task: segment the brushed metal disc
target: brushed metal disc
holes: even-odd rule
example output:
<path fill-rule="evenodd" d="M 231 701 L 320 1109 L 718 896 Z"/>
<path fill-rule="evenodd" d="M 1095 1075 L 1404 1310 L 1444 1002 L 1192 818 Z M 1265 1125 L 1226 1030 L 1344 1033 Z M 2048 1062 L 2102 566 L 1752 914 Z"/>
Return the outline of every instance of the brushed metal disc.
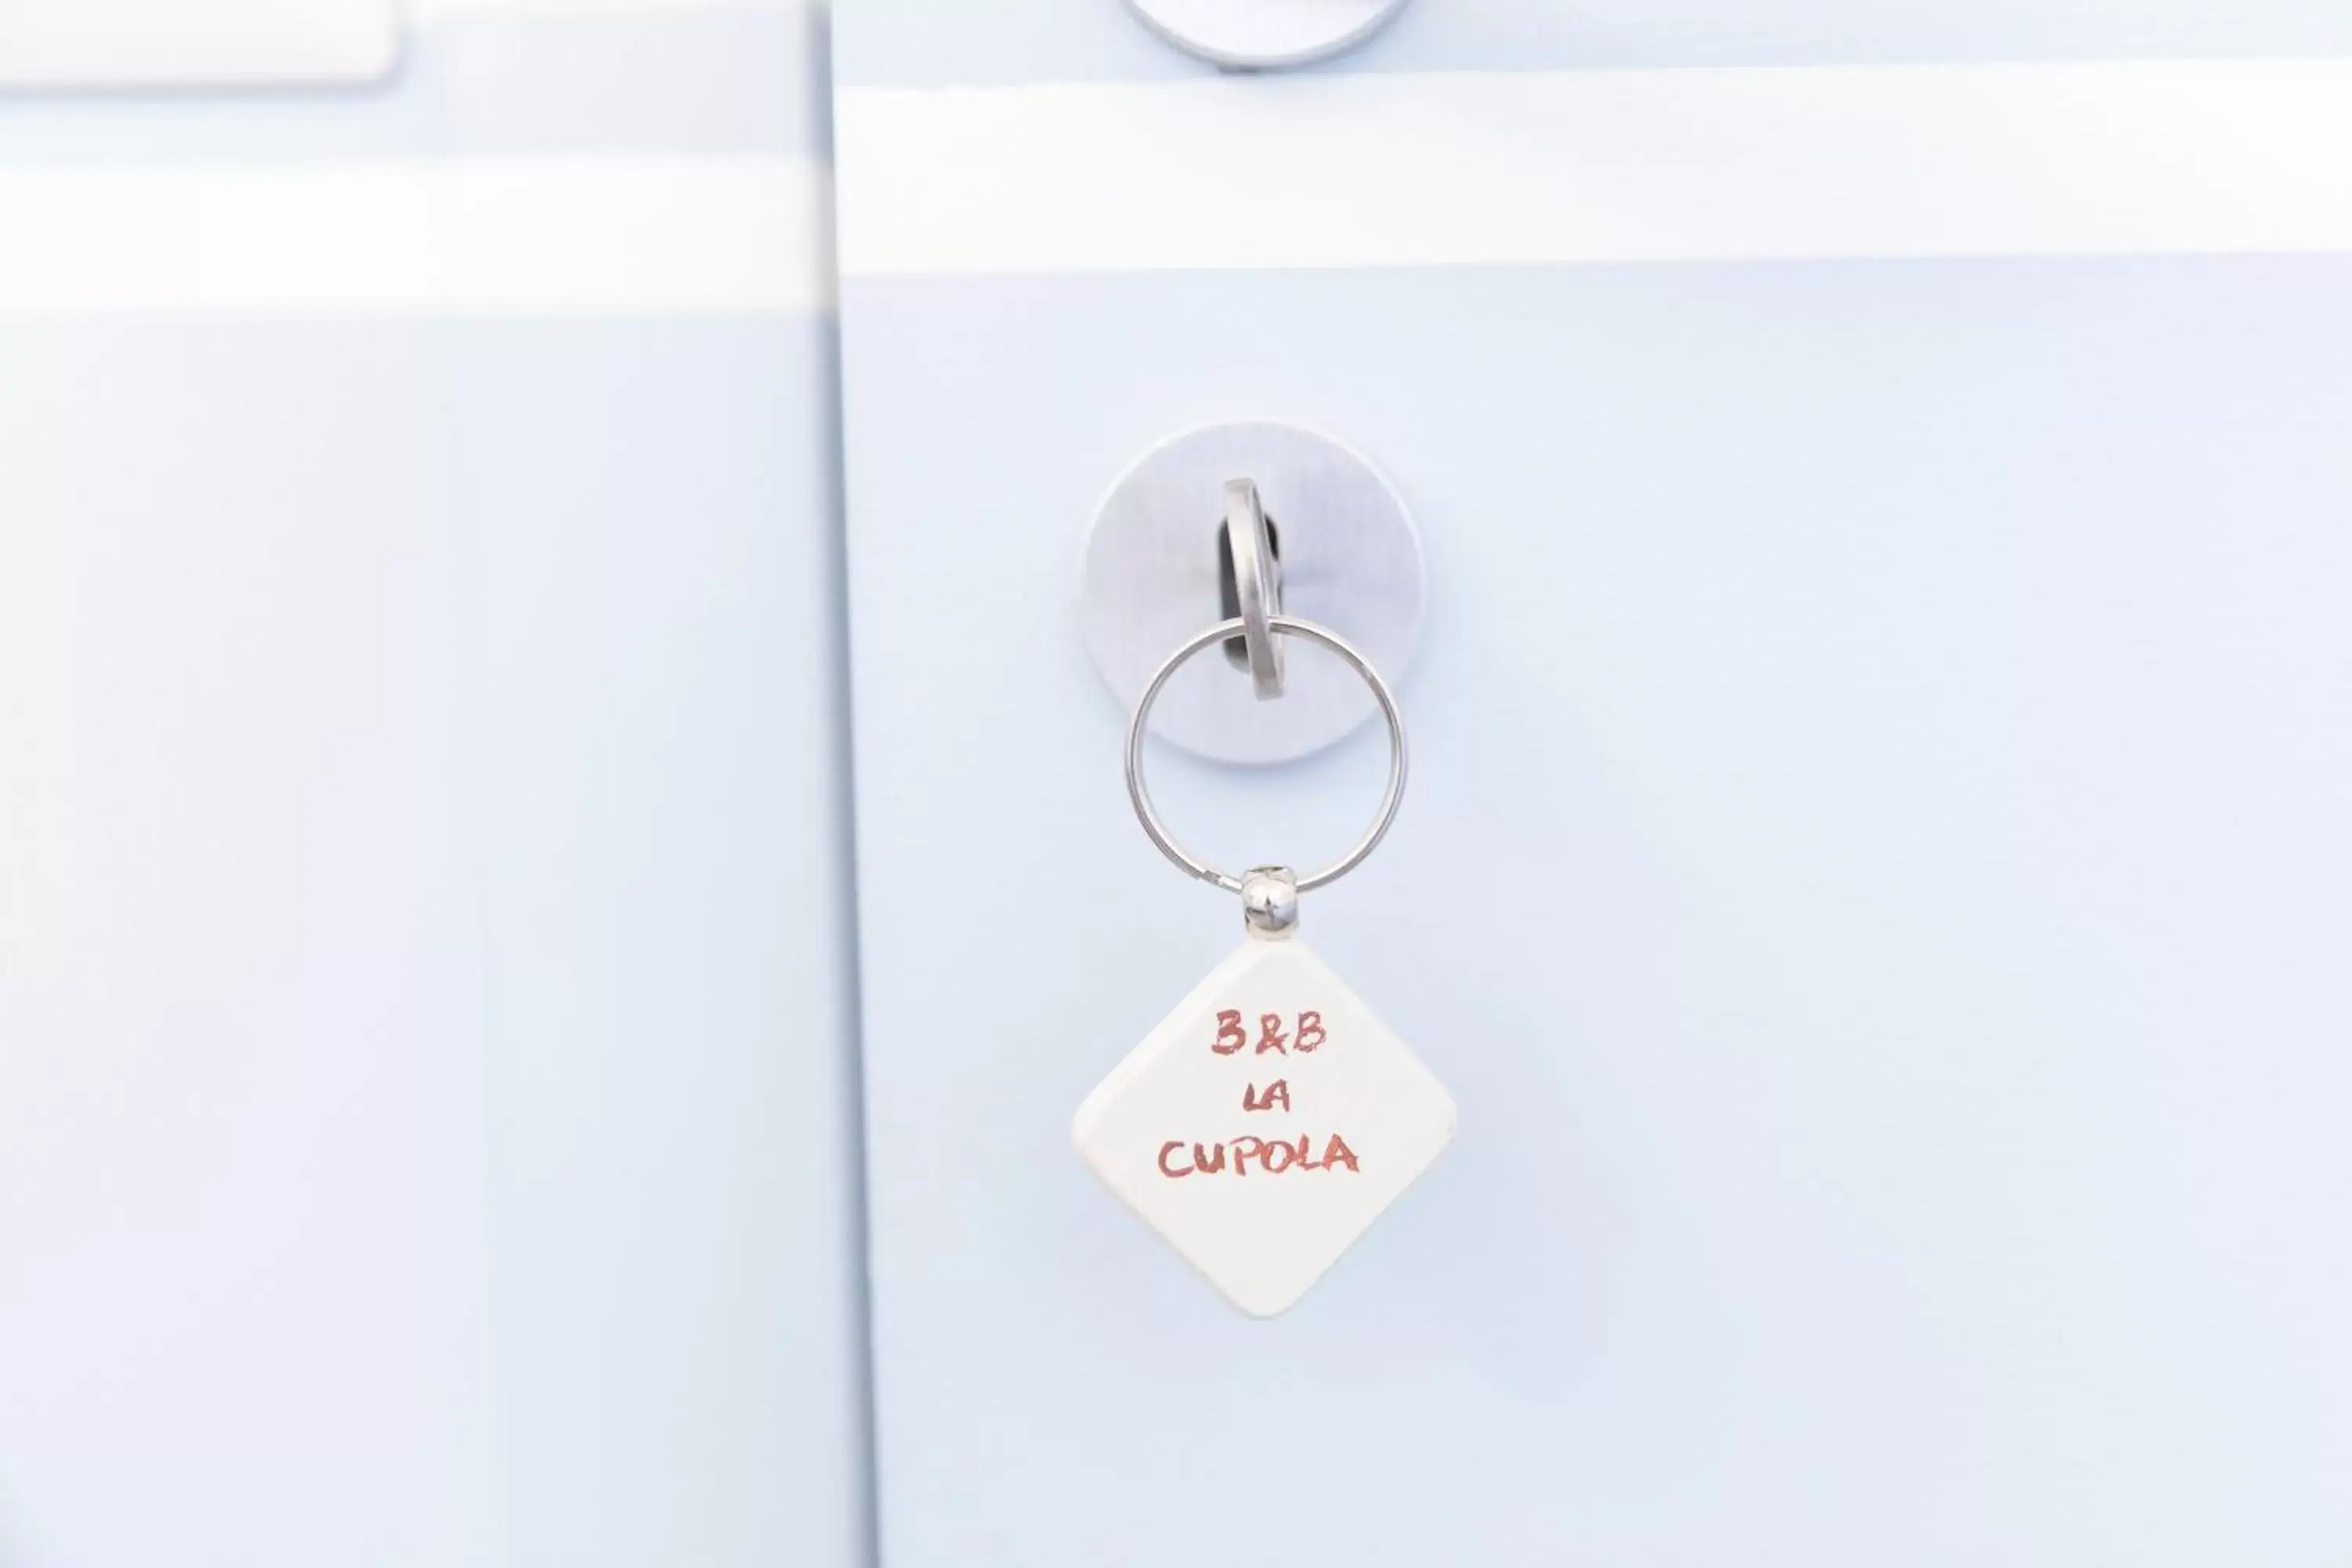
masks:
<path fill-rule="evenodd" d="M 1178 47 L 1229 68 L 1265 69 L 1306 64 L 1344 51 L 1376 31 L 1402 9 L 1406 0 L 1129 0 L 1147 23 Z"/>
<path fill-rule="evenodd" d="M 1117 479 L 1098 508 L 1087 549 L 1081 610 L 1082 630 L 1094 662 L 1119 703 L 1130 708 L 1161 662 L 1197 633 L 1221 620 L 1218 538 L 1228 479 L 1252 479 L 1277 536 L 1285 614 L 1324 624 L 1353 643 L 1393 687 L 1406 670 L 1417 643 L 1425 601 L 1425 574 L 1417 530 L 1395 489 L 1364 458 L 1326 436 L 1276 422 L 1213 425 L 1178 435 L 1144 455 Z M 1150 732 L 1196 754 L 1224 762 L 1270 764 L 1323 750 L 1376 717 L 1378 706 L 1360 680 L 1335 656 L 1295 641 L 1286 648 L 1282 698 L 1258 701 L 1250 674 L 1213 653 L 1195 659 L 1171 677 L 1152 710 Z"/>

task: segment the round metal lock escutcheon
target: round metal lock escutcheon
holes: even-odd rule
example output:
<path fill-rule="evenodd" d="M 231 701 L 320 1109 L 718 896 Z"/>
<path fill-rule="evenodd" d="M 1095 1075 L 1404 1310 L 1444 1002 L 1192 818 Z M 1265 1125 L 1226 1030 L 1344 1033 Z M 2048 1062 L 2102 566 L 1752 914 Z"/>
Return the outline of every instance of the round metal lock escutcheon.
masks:
<path fill-rule="evenodd" d="M 1244 422 L 1208 426 L 1175 437 L 1146 453 L 1115 481 L 1099 507 L 1087 542 L 1081 604 L 1082 632 L 1094 662 L 1119 704 L 1130 707 L 1171 650 L 1233 615 L 1233 554 L 1223 546 L 1228 483 L 1245 479 L 1255 484 L 1276 561 L 1282 613 L 1326 626 L 1346 637 L 1392 686 L 1402 677 L 1417 644 L 1425 600 L 1425 574 L 1418 533 L 1397 491 L 1362 456 L 1326 436 L 1277 422 Z M 1312 754 L 1343 739 L 1377 716 L 1379 704 L 1339 658 L 1293 643 L 1283 664 L 1280 697 L 1261 701 L 1249 666 L 1208 651 L 1171 676 L 1150 713 L 1150 733 L 1196 754 L 1225 763 L 1274 763 Z"/>
<path fill-rule="evenodd" d="M 1238 69 L 1269 69 L 1306 64 L 1342 52 L 1375 33 L 1403 7 L 1406 0 L 1129 0 L 1132 6 L 1152 28 L 1181 48 L 1220 66 Z"/>

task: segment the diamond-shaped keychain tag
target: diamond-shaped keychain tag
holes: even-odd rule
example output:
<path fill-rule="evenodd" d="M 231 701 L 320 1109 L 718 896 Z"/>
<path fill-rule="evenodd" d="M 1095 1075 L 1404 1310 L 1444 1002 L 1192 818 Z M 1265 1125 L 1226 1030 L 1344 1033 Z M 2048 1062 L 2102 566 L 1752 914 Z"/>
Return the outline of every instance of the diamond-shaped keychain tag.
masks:
<path fill-rule="evenodd" d="M 1265 1319 L 1287 1310 L 1445 1147 L 1456 1128 L 1455 1106 L 1435 1079 L 1336 975 L 1297 939 L 1254 935 L 1208 976 L 1087 1099 L 1072 1124 L 1076 1151 L 1106 1184 L 1244 1312 Z"/>

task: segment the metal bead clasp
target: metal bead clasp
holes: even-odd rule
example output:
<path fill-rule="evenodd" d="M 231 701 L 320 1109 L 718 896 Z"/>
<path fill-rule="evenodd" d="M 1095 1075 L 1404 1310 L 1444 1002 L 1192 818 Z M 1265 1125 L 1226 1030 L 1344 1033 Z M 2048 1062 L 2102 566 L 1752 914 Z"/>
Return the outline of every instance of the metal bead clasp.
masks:
<path fill-rule="evenodd" d="M 1240 891 L 1246 928 L 1252 936 L 1265 940 L 1284 940 L 1296 933 L 1299 919 L 1299 893 L 1297 877 L 1290 868 L 1282 867 L 1252 868 L 1242 879 Z"/>

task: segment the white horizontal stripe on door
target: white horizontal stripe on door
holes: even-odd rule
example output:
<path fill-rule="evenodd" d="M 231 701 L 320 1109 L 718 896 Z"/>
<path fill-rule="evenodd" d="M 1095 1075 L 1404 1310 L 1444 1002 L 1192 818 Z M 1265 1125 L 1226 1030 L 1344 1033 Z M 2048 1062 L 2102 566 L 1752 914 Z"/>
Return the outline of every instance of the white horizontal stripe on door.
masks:
<path fill-rule="evenodd" d="M 854 275 L 1512 265 L 1728 259 L 2329 252 L 2352 249 L 2352 60 L 1369 75 L 970 89 L 847 88 L 837 99 L 843 271 Z"/>

